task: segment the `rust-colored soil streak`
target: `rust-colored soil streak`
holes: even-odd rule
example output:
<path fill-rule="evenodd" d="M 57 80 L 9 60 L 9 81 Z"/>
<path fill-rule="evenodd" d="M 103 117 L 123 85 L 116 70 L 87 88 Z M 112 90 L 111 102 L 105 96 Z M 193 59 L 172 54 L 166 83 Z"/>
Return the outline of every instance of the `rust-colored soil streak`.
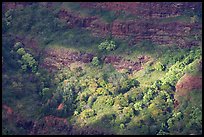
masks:
<path fill-rule="evenodd" d="M 71 64 L 76 62 L 80 62 L 81 64 L 85 63 L 89 63 L 91 62 L 94 55 L 90 53 L 83 53 L 67 50 L 69 49 L 59 49 L 61 48 L 55 49 L 50 49 L 52 48 L 48 49 L 47 49 L 44 54 L 45 56 L 43 63 L 40 65 L 43 67 L 51 71 L 51 72 L 62 69 L 62 68 L 66 67 L 70 67 Z M 133 71 L 138 71 L 142 69 L 142 64 L 148 62 L 150 58 L 149 56 L 142 55 L 141 57 L 140 55 L 136 61 L 126 60 L 123 58 L 119 56 L 105 56 L 103 60 L 106 64 L 112 64 L 114 68 L 118 70 L 127 69 Z"/>
<path fill-rule="evenodd" d="M 190 91 L 195 89 L 199 89 L 202 88 L 202 76 L 194 76 L 186 74 L 177 82 L 176 87 L 176 93 L 180 96 L 184 96 Z"/>
<path fill-rule="evenodd" d="M 188 96 L 191 91 L 198 89 L 202 89 L 202 76 L 195 76 L 187 74 L 186 74 L 177 82 L 176 86 L 176 90 L 174 98 L 175 98 L 174 106 L 177 107 L 179 104 L 179 97 L 182 97 L 187 96 L 190 101 L 190 96 Z"/>

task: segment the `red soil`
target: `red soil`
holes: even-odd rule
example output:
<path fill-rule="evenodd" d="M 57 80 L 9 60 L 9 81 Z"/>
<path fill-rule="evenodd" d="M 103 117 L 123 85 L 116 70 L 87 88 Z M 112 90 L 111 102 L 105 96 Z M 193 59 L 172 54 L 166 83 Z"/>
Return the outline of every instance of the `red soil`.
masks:
<path fill-rule="evenodd" d="M 64 104 L 62 103 L 58 106 L 57 110 L 62 110 L 64 108 Z"/>
<path fill-rule="evenodd" d="M 195 76 L 186 74 L 177 82 L 176 87 L 176 91 L 177 95 L 182 96 L 184 96 L 189 92 L 195 89 L 201 89 L 202 87 L 202 76 Z"/>
<path fill-rule="evenodd" d="M 176 87 L 176 91 L 174 97 L 175 99 L 174 106 L 176 109 L 179 105 L 179 97 L 183 97 L 187 96 L 187 99 L 190 100 L 191 96 L 190 98 L 189 93 L 197 89 L 202 89 L 202 76 L 195 76 L 187 74 L 186 74 L 177 82 Z"/>

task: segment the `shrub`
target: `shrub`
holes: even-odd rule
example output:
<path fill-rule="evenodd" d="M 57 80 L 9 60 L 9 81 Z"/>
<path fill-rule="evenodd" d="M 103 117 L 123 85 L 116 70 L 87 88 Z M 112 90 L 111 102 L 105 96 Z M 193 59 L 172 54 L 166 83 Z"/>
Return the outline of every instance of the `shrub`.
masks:
<path fill-rule="evenodd" d="M 112 97 L 108 95 L 109 96 L 99 96 L 95 102 L 93 104 L 92 108 L 98 112 L 99 111 L 103 111 L 104 109 L 108 109 L 112 106 L 114 101 Z"/>
<path fill-rule="evenodd" d="M 127 98 L 124 97 L 123 94 L 120 93 L 119 95 L 114 98 L 115 100 L 114 106 L 115 105 L 117 105 L 118 104 L 123 107 L 127 107 L 129 102 L 128 102 Z"/>
<path fill-rule="evenodd" d="M 14 46 L 14 50 L 15 48 L 16 50 L 24 46 L 23 45 L 21 42 L 17 42 Z"/>
<path fill-rule="evenodd" d="M 107 95 L 109 93 L 105 90 L 107 89 L 101 88 L 97 88 L 96 92 L 98 93 L 96 94 L 103 95 Z"/>
<path fill-rule="evenodd" d="M 123 129 L 125 128 L 125 125 L 124 124 L 120 124 L 120 128 Z"/>
<path fill-rule="evenodd" d="M 171 85 L 171 83 L 170 85 L 167 81 L 167 83 L 163 83 L 160 87 L 161 90 L 171 91 L 173 88 Z"/>
<path fill-rule="evenodd" d="M 21 59 L 22 67 L 22 68 L 25 72 L 27 68 L 31 68 L 32 72 L 36 72 L 37 68 L 37 63 L 35 59 L 33 58 L 31 54 L 27 53 L 23 55 Z"/>
<path fill-rule="evenodd" d="M 89 94 L 86 92 L 82 92 L 80 95 L 80 101 L 87 101 L 88 97 L 89 99 Z"/>
<path fill-rule="evenodd" d="M 97 58 L 99 57 L 93 57 L 91 64 L 95 66 L 98 66 L 100 63 L 99 59 Z"/>
<path fill-rule="evenodd" d="M 156 70 L 160 71 L 164 71 L 165 70 L 165 66 L 160 62 L 157 62 L 154 67 Z"/>
<path fill-rule="evenodd" d="M 114 41 L 110 40 L 112 41 L 109 41 L 107 40 L 103 42 L 99 45 L 98 46 L 99 50 L 104 51 L 112 51 L 116 49 L 116 45 Z"/>
<path fill-rule="evenodd" d="M 120 125 L 125 123 L 129 120 L 124 114 L 120 114 L 116 117 L 115 121 L 115 125 L 119 126 Z"/>
<path fill-rule="evenodd" d="M 134 112 L 132 108 L 128 106 L 129 107 L 124 107 L 123 109 L 123 113 L 126 117 L 130 118 L 130 117 L 134 116 Z"/>
<path fill-rule="evenodd" d="M 140 83 L 138 80 L 134 79 L 130 79 L 128 83 L 129 83 L 131 87 L 135 87 L 133 86 L 138 87 Z"/>
<path fill-rule="evenodd" d="M 85 109 L 85 110 L 80 113 L 82 114 L 80 114 L 82 119 L 93 117 L 95 115 L 95 111 L 91 109 Z"/>
<path fill-rule="evenodd" d="M 18 54 L 22 56 L 27 53 L 25 52 L 24 48 L 19 48 L 17 51 Z"/>
<path fill-rule="evenodd" d="M 137 102 L 134 104 L 134 108 L 137 112 L 138 111 L 142 110 L 142 105 L 144 104 L 140 101 L 141 102 Z"/>
<path fill-rule="evenodd" d="M 127 92 L 129 95 L 129 100 L 132 102 L 138 101 L 142 99 L 144 95 L 144 94 L 141 89 L 137 88 L 132 88 L 131 90 Z"/>
<path fill-rule="evenodd" d="M 144 74 L 149 74 L 155 70 L 155 69 L 150 66 L 147 66 L 145 69 Z"/>
<path fill-rule="evenodd" d="M 97 97 L 95 96 L 91 96 L 88 98 L 87 105 L 89 105 L 91 108 L 93 104 Z"/>

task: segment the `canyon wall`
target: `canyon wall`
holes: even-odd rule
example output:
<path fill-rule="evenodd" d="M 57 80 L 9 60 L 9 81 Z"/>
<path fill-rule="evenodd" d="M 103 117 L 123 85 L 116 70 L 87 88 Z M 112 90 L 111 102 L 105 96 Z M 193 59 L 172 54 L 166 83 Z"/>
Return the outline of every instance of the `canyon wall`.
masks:
<path fill-rule="evenodd" d="M 201 3 L 197 2 L 100 2 L 96 3 L 88 2 L 82 2 L 79 4 L 83 7 L 90 8 L 97 8 L 110 10 L 115 11 L 122 11 L 120 10 L 126 11 L 132 14 L 144 17 L 145 18 L 161 18 L 172 17 L 177 16 L 182 14 L 186 9 L 195 11 L 201 9 Z"/>
<path fill-rule="evenodd" d="M 58 14 L 58 18 L 66 21 L 69 28 L 73 28 L 76 27 L 80 28 L 84 28 L 91 31 L 93 35 L 99 37 L 112 36 L 117 38 L 126 39 L 130 40 L 128 45 L 133 45 L 138 43 L 144 40 L 149 40 L 156 44 L 161 45 L 177 45 L 183 47 L 188 47 L 193 46 L 198 44 L 201 38 L 202 34 L 202 28 L 201 23 L 198 23 L 192 16 L 192 20 L 186 22 L 170 20 L 162 23 L 160 19 L 167 19 L 173 17 L 178 17 L 186 12 L 191 13 L 189 12 L 197 13 L 202 12 L 202 6 L 200 2 L 80 2 L 80 7 L 90 9 L 103 9 L 113 11 L 124 11 L 130 14 L 139 16 L 141 18 L 138 20 L 124 20 L 126 21 L 119 20 L 115 20 L 110 23 L 104 21 L 98 16 L 81 16 L 77 11 L 73 11 L 66 9 L 61 8 Z M 3 9 L 27 6 L 33 3 L 29 3 L 18 2 L 14 3 L 3 3 Z M 55 3 L 45 2 L 41 2 L 40 5 L 50 9 L 55 8 Z M 118 14 L 117 12 L 114 14 Z"/>
<path fill-rule="evenodd" d="M 192 40 L 194 37 L 201 36 L 201 24 L 199 24 L 195 21 L 191 21 L 187 22 L 175 21 L 173 20 L 165 23 L 161 23 L 160 20 L 165 18 L 174 17 L 182 15 L 184 11 L 188 10 L 192 11 L 201 9 L 201 3 L 174 3 L 170 2 L 156 3 L 147 2 L 149 3 L 132 2 L 134 3 L 129 2 L 125 3 L 118 2 L 110 3 L 93 3 L 87 2 L 89 3 L 80 3 L 82 8 L 100 8 L 108 10 L 113 10 L 117 11 L 124 10 L 138 16 L 142 17 L 142 19 L 138 21 L 139 20 L 127 20 L 125 21 L 115 20 L 111 23 L 104 22 L 100 18 L 95 16 L 93 17 L 81 17 L 65 9 L 61 9 L 58 15 L 60 19 L 65 19 L 69 27 L 80 27 L 85 28 L 92 31 L 95 36 L 104 36 L 111 35 L 118 38 L 132 38 L 129 44 L 135 44 L 143 40 L 149 40 L 156 44 L 163 45 L 161 44 L 169 45 L 176 44 L 180 46 L 192 46 L 198 44 L 198 41 Z M 191 36 L 191 40 L 187 39 Z"/>

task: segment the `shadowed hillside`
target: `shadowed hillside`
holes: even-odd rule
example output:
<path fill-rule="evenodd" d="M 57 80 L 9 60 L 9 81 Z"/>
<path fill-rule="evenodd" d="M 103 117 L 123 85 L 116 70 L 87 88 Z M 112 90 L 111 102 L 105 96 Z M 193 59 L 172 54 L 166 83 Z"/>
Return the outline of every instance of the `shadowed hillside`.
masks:
<path fill-rule="evenodd" d="M 2 135 L 108 135 L 183 135 L 202 134 L 202 24 L 202 7 L 201 2 L 2 2 Z"/>

